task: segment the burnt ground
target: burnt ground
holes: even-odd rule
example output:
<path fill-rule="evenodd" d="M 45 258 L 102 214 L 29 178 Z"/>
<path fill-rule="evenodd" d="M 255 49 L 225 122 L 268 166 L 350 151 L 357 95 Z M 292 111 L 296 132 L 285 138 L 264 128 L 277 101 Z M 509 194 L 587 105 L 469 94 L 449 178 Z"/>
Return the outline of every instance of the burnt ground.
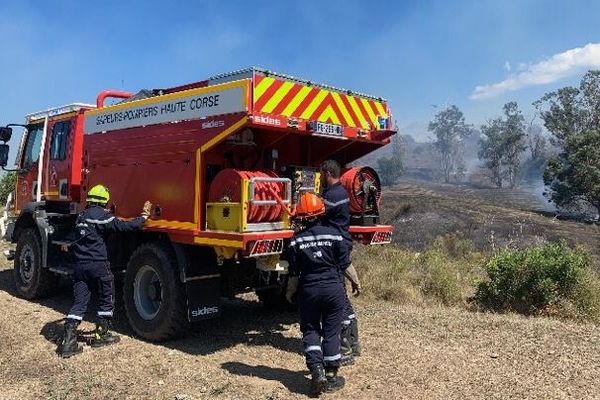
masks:
<path fill-rule="evenodd" d="M 424 181 L 404 180 L 402 182 L 386 190 L 383 198 L 384 222 L 395 225 L 394 242 L 403 247 L 421 251 L 428 247 L 437 236 L 448 234 L 454 234 L 472 241 L 478 250 L 491 251 L 507 247 L 524 247 L 546 240 L 565 240 L 572 245 L 581 245 L 600 257 L 600 225 L 572 220 L 564 220 L 555 216 L 550 205 L 540 196 L 523 189 L 508 189 L 478 188 L 466 185 L 438 184 Z"/>
<path fill-rule="evenodd" d="M 118 303 L 115 330 L 122 335 L 121 344 L 96 350 L 86 346 L 83 354 L 68 360 L 60 359 L 54 352 L 61 333 L 62 318 L 72 302 L 68 291 L 47 299 L 33 302 L 18 298 L 12 283 L 12 263 L 0 260 L 0 399 L 308 399 L 308 381 L 301 351 L 301 336 L 295 314 L 265 311 L 252 294 L 225 302 L 223 317 L 197 325 L 185 338 L 159 344 L 146 342 L 135 337 L 126 322 L 122 305 Z M 364 354 L 355 365 L 341 370 L 348 383 L 342 391 L 323 398 L 393 399 L 600 399 L 600 331 L 596 325 L 542 318 L 476 313 L 454 308 L 406 306 L 358 298 L 355 303 L 360 319 Z M 424 248 L 438 234 L 460 232 L 481 247 L 501 246 L 503 240 L 520 244 L 546 237 L 561 237 L 593 247 L 598 241 L 597 226 L 555 220 L 529 210 L 529 202 L 520 207 L 510 194 L 508 202 L 501 202 L 498 193 L 470 192 L 465 188 L 424 186 L 405 182 L 386 193 L 387 217 L 398 224 L 397 243 L 405 247 Z M 90 319 L 80 326 L 85 332 L 94 328 Z"/>

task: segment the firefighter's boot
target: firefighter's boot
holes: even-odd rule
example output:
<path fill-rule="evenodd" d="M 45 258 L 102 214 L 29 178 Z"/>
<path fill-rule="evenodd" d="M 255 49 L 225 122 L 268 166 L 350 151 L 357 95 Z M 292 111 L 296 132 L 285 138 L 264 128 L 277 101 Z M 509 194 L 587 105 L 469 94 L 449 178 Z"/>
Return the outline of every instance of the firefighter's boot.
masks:
<path fill-rule="evenodd" d="M 311 378 L 311 390 L 314 394 L 318 394 L 324 391 L 328 383 L 323 365 L 317 365 L 310 368 Z"/>
<path fill-rule="evenodd" d="M 361 346 L 359 340 L 358 324 L 358 320 L 354 317 L 351 321 L 350 328 L 350 334 L 351 340 L 350 340 L 352 351 L 353 357 L 357 357 L 361 355 Z"/>
<path fill-rule="evenodd" d="M 71 320 L 67 320 L 64 325 L 64 335 L 62 340 L 58 348 L 58 354 L 63 358 L 68 358 L 80 353 L 83 351 L 83 347 L 77 343 L 77 332 L 78 322 Z"/>
<path fill-rule="evenodd" d="M 334 392 L 343 388 L 345 384 L 345 378 L 338 375 L 338 367 L 328 367 L 325 369 L 326 381 L 327 379 L 327 384 L 324 390 L 324 392 L 330 393 Z"/>
<path fill-rule="evenodd" d="M 110 320 L 106 319 L 100 319 L 97 323 L 93 338 L 90 341 L 90 347 L 100 347 L 104 346 L 118 343 L 121 337 L 111 332 L 110 331 Z"/>
<path fill-rule="evenodd" d="M 339 363 L 343 366 L 354 365 L 354 360 L 352 346 L 352 341 L 350 325 L 342 325 L 341 336 L 340 350 L 342 357 Z"/>

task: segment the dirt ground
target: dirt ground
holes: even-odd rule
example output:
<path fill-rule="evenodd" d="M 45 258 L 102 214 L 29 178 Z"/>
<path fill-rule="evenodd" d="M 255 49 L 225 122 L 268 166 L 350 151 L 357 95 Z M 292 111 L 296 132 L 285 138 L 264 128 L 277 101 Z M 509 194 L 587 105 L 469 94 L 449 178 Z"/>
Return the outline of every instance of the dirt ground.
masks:
<path fill-rule="evenodd" d="M 0 399 L 229 399 L 299 399 L 308 397 L 308 380 L 301 352 L 301 338 L 295 315 L 268 312 L 251 296 L 226 302 L 223 318 L 198 325 L 186 338 L 161 344 L 148 343 L 134 337 L 123 316 L 122 305 L 117 308 L 116 329 L 123 337 L 121 344 L 96 350 L 86 346 L 83 354 L 67 360 L 60 359 L 55 353 L 55 341 L 60 337 L 62 318 L 70 305 L 68 292 L 37 302 L 24 301 L 15 295 L 10 264 L 3 260 L 0 265 Z M 360 319 L 364 354 L 354 366 L 343 368 L 342 373 L 347 379 L 347 386 L 339 393 L 322 396 L 326 398 L 387 399 L 567 399 L 585 399 L 600 398 L 600 332 L 597 326 L 571 323 L 542 318 L 530 319 L 513 315 L 480 314 L 446 308 L 409 308 L 381 302 L 368 303 L 359 299 L 356 303 Z M 89 331 L 94 326 L 88 320 L 80 327 Z"/>

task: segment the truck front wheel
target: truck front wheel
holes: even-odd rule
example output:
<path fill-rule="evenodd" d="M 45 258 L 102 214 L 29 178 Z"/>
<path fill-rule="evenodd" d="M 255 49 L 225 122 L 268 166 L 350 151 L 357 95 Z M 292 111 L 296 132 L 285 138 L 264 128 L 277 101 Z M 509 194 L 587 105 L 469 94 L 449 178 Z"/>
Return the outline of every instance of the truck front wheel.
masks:
<path fill-rule="evenodd" d="M 19 295 L 27 299 L 34 299 L 50 295 L 57 286 L 58 277 L 47 269 L 42 267 L 42 251 L 41 240 L 35 227 L 31 227 L 25 229 L 18 237 L 14 261 L 14 279 L 17 291 Z"/>
<path fill-rule="evenodd" d="M 179 280 L 179 274 L 174 255 L 167 245 L 159 243 L 146 243 L 137 248 L 128 263 L 123 290 L 124 304 L 129 323 L 137 335 L 151 341 L 164 341 L 178 336 L 185 330 L 187 323 L 187 312 L 184 286 Z"/>

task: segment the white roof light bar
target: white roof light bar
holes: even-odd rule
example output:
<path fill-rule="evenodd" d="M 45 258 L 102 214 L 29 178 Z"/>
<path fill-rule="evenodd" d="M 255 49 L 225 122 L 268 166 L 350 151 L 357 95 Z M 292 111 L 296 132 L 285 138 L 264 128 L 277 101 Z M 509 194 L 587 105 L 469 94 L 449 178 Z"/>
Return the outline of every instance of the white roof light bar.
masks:
<path fill-rule="evenodd" d="M 42 119 L 46 117 L 50 117 L 70 112 L 77 111 L 83 108 L 96 108 L 96 106 L 91 104 L 81 103 L 73 103 L 57 107 L 49 108 L 49 109 L 33 113 L 26 115 L 26 119 L 28 122 L 32 120 Z"/>

